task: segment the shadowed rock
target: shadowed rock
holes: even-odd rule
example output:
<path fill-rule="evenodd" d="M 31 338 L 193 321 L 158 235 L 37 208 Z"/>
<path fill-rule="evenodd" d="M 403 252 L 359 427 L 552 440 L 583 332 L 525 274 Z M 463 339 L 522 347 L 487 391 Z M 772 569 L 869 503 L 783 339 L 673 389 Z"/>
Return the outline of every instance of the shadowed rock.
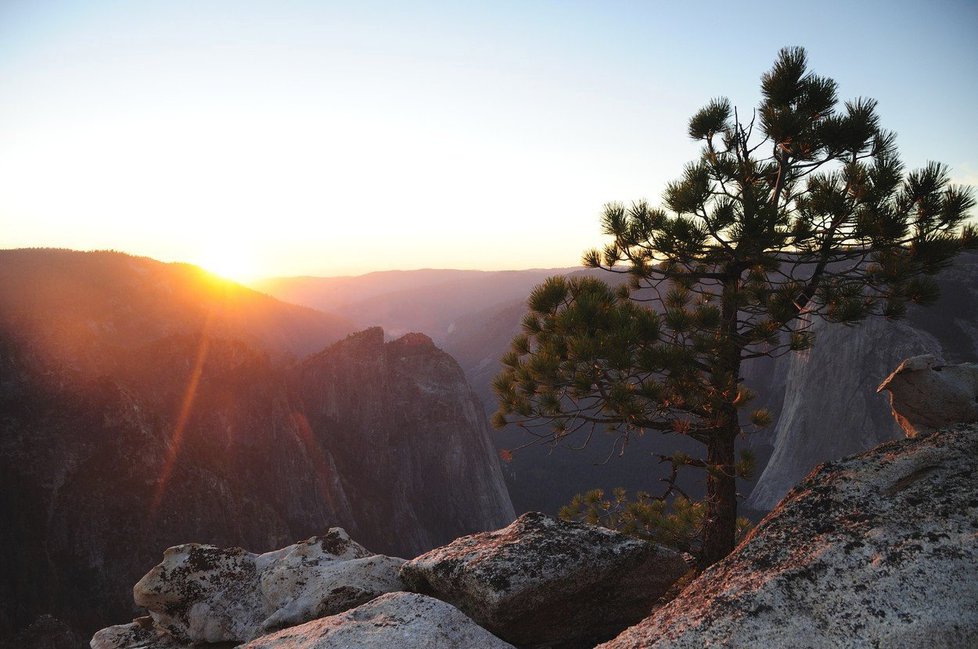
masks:
<path fill-rule="evenodd" d="M 389 649 L 513 649 L 511 645 L 501 640 L 476 624 L 456 608 L 442 601 L 414 593 L 398 592 L 384 595 L 347 612 L 313 621 L 258 638 L 239 649 Z"/>
<path fill-rule="evenodd" d="M 91 649 L 183 649 L 186 645 L 178 641 L 154 624 L 152 617 L 146 616 L 137 619 L 128 624 L 111 626 L 96 632 L 89 645 Z"/>
<path fill-rule="evenodd" d="M 965 363 L 954 365 L 946 365 L 936 356 L 927 354 L 906 359 L 877 387 L 877 392 L 889 390 L 892 414 L 908 437 L 929 433 L 956 423 L 978 422 L 978 363 Z"/>
<path fill-rule="evenodd" d="M 84 639 L 75 632 L 70 626 L 60 619 L 48 614 L 40 616 L 14 637 L 0 641 L 0 649 L 22 649 L 28 647 L 32 649 L 74 649 L 80 646 L 84 646 Z M 9 604 L 0 598 L 6 608 Z"/>
<path fill-rule="evenodd" d="M 429 594 L 456 606 L 481 625 L 509 642 L 522 646 L 591 646 L 647 615 L 655 601 L 689 569 L 682 555 L 672 550 L 599 527 L 556 520 L 540 513 L 527 513 L 502 530 L 463 537 L 404 564 L 400 576 L 413 591 Z"/>
<path fill-rule="evenodd" d="M 950 648 L 978 647 L 978 424 L 971 423 L 927 436 L 886 443 L 869 452 L 819 467 L 799 484 L 729 557 L 700 575 L 678 597 L 601 648 L 605 649 L 735 647 L 782 647 L 835 649 L 839 647 Z"/>

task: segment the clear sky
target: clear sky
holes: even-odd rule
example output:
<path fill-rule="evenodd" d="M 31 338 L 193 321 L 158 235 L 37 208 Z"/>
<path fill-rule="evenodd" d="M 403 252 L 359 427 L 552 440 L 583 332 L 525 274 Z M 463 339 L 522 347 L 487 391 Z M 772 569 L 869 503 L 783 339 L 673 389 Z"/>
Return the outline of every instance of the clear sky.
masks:
<path fill-rule="evenodd" d="M 241 276 L 350 274 L 382 269 L 432 267 L 499 269 L 576 265 L 583 250 L 600 243 L 599 214 L 606 201 L 654 200 L 698 150 L 685 136 L 687 118 L 713 96 L 727 96 L 746 113 L 759 102 L 758 80 L 783 45 L 805 45 L 814 71 L 837 79 L 841 98 L 876 97 L 884 126 L 897 132 L 902 158 L 913 168 L 933 159 L 949 163 L 956 182 L 978 184 L 978 1 L 804 2 L 428 2 L 3 0 L 0 4 L 0 247 L 46 246 L 120 250 L 167 260 L 190 261 Z"/>

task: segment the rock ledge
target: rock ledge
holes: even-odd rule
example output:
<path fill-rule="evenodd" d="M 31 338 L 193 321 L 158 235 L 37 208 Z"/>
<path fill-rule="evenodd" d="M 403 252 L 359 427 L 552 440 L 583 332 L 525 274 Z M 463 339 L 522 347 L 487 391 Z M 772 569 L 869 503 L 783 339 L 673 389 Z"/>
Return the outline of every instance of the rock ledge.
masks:
<path fill-rule="evenodd" d="M 978 647 L 978 426 L 971 423 L 922 437 L 886 443 L 864 454 L 820 466 L 801 482 L 731 555 L 692 582 L 674 601 L 604 645 L 604 649 L 792 646 L 797 648 L 886 647 L 890 649 Z"/>

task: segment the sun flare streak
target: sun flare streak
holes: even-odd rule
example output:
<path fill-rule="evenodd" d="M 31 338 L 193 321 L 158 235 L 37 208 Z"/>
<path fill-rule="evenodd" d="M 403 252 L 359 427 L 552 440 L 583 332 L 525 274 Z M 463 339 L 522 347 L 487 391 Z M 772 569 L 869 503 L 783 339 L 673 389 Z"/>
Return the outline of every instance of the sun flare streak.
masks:
<path fill-rule="evenodd" d="M 150 509 L 151 517 L 155 517 L 165 495 L 167 486 L 171 477 L 180 452 L 188 420 L 192 411 L 205 361 L 208 353 L 209 343 L 210 315 L 204 325 L 193 368 L 181 404 L 179 413 L 170 440 L 165 461 L 159 476 Z"/>
<path fill-rule="evenodd" d="M 326 503 L 332 512 L 338 512 L 335 500 L 329 487 L 329 481 L 335 479 L 336 470 L 331 458 L 318 441 L 306 417 L 300 411 L 292 412 L 291 419 L 293 424 L 306 453 L 306 456 L 313 465 L 318 479 L 316 481 L 321 501 Z"/>

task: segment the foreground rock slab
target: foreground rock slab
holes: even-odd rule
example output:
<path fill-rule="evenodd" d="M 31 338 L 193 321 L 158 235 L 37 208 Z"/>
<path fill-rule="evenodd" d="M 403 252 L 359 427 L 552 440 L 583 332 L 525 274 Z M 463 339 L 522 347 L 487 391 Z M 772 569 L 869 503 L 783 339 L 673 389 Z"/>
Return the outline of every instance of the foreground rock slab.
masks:
<path fill-rule="evenodd" d="M 792 647 L 796 648 L 885 647 L 889 649 L 978 647 L 978 425 L 971 424 L 916 438 L 886 443 L 866 453 L 820 466 L 798 485 L 733 554 L 694 580 L 678 597 L 639 624 L 603 645 L 602 649 L 736 647 Z"/>
<path fill-rule="evenodd" d="M 192 643 L 244 642 L 271 631 L 347 610 L 385 593 L 404 590 L 397 573 L 404 560 L 373 554 L 355 542 L 340 528 L 331 528 L 327 534 L 273 552 L 257 555 L 238 548 L 222 549 L 207 545 L 189 544 L 169 548 L 164 554 L 164 560 L 135 585 L 134 594 L 135 603 L 147 608 L 156 626 L 179 642 Z"/>
<path fill-rule="evenodd" d="M 385 595 L 344 613 L 316 620 L 259 638 L 245 645 L 241 649 L 392 649 L 513 649 L 511 645 L 501 640 L 476 624 L 455 607 L 430 597 L 413 593 L 399 592 Z"/>
<path fill-rule="evenodd" d="M 502 530 L 463 537 L 404 564 L 400 575 L 411 590 L 432 595 L 452 604 L 497 636 L 520 646 L 591 646 L 646 616 L 657 599 L 689 569 L 683 554 L 600 527 L 560 521 L 539 513 L 527 513 Z"/>
<path fill-rule="evenodd" d="M 893 416 L 909 437 L 930 433 L 938 429 L 960 422 L 978 422 L 978 363 L 963 363 L 949 366 L 935 356 L 927 354 L 908 358 L 877 387 L 877 393 L 888 389 Z"/>

